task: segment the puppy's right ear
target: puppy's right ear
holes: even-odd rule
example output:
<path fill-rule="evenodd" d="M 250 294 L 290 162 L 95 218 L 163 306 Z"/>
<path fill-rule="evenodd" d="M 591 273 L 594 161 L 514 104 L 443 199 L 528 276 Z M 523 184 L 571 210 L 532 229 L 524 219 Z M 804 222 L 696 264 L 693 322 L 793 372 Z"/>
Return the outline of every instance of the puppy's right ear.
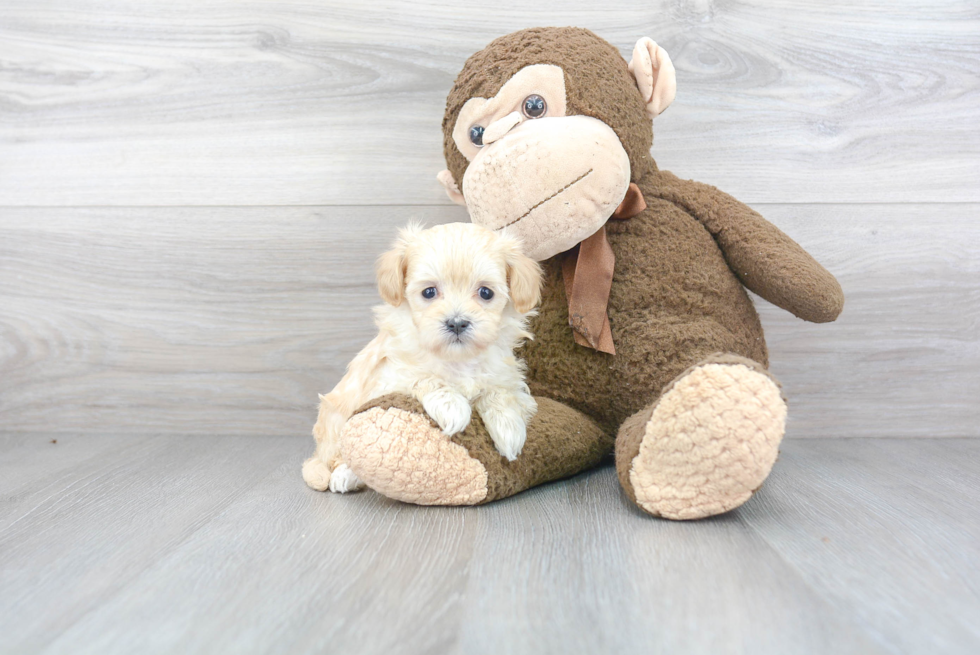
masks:
<path fill-rule="evenodd" d="M 385 302 L 393 306 L 398 306 L 404 301 L 405 279 L 407 268 L 406 245 L 403 240 L 399 240 L 395 247 L 380 256 L 376 265 L 376 273 L 380 295 Z"/>

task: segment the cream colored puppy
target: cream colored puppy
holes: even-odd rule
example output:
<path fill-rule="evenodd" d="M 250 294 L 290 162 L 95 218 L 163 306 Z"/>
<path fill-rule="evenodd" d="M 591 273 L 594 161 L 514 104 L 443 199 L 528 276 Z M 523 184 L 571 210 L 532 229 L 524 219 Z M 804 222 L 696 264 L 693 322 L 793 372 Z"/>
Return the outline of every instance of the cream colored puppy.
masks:
<path fill-rule="evenodd" d="M 512 462 L 519 455 L 526 439 L 526 423 L 538 409 L 523 378 L 524 364 L 513 355 L 514 349 L 529 335 L 525 319 L 540 300 L 541 271 L 537 263 L 523 254 L 516 239 L 470 223 L 453 223 L 424 230 L 414 224 L 401 231 L 393 249 L 380 256 L 376 269 L 380 294 L 387 304 L 374 308 L 379 334 L 352 360 L 338 385 L 321 399 L 318 419 L 313 429 L 317 450 L 303 465 L 303 478 L 312 489 L 348 492 L 364 486 L 340 457 L 340 435 L 344 424 L 361 405 L 374 398 L 396 392 L 415 396 L 448 437 L 463 430 L 470 422 L 472 405 L 479 413 L 499 453 Z"/>

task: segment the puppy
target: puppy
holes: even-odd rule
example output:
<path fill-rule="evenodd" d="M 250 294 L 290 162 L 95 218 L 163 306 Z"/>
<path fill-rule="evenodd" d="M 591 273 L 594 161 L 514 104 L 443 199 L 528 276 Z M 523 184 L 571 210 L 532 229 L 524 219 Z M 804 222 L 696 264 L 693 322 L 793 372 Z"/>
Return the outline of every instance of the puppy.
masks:
<path fill-rule="evenodd" d="M 317 422 L 313 429 L 317 450 L 303 465 L 303 478 L 312 489 L 347 493 L 364 485 L 341 459 L 339 445 L 342 426 L 361 405 L 374 398 L 396 392 L 415 396 L 447 437 L 463 430 L 471 420 L 471 404 L 479 413 L 499 453 L 512 462 L 519 455 L 526 439 L 526 423 L 538 409 L 524 380 L 524 365 L 512 352 L 527 337 L 526 319 L 540 300 L 541 270 L 537 263 L 523 254 L 516 239 L 470 223 L 453 223 L 424 230 L 414 224 L 401 231 L 393 249 L 381 256 L 376 264 L 379 292 L 386 304 L 374 308 L 379 334 L 352 360 L 338 385 L 321 399 Z"/>

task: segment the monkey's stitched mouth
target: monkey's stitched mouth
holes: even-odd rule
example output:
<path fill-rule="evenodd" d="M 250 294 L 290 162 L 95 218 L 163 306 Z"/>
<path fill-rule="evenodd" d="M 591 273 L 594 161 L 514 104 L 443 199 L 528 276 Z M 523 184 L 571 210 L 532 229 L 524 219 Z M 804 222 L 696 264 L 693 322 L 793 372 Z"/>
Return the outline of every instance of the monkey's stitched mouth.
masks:
<path fill-rule="evenodd" d="M 517 223 L 526 217 L 538 207 L 554 198 L 585 178 L 595 170 L 590 168 L 589 170 L 551 195 L 537 203 L 521 216 L 495 230 L 498 231 Z"/>

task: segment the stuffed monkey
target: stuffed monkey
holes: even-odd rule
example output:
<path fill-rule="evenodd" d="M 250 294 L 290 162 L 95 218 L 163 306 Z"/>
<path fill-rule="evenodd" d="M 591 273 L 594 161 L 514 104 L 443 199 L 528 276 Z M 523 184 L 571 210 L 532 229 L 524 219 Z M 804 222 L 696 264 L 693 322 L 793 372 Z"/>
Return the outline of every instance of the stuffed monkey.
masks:
<path fill-rule="evenodd" d="M 411 503 L 457 505 L 486 503 L 588 469 L 614 451 L 619 481 L 627 498 L 652 515 L 676 519 L 700 518 L 739 507 L 761 486 L 775 462 L 787 415 L 779 384 L 767 370 L 768 356 L 760 321 L 745 288 L 807 321 L 832 322 L 843 308 L 843 292 L 835 279 L 796 243 L 748 207 L 715 188 L 659 170 L 652 157 L 652 120 L 675 98 L 675 71 L 667 53 L 648 38 L 640 39 L 627 63 L 613 46 L 585 29 L 538 27 L 500 37 L 467 60 L 448 97 L 443 126 L 447 170 L 437 175 L 452 199 L 468 208 L 472 222 L 517 233 L 545 271 L 542 303 L 531 325 L 535 338 L 523 347 L 529 385 L 539 404 L 522 454 L 512 463 L 499 455 L 477 416 L 464 432 L 447 439 L 412 398 L 391 396 L 372 401 L 346 423 L 342 441 L 342 457 L 361 480 L 382 494 Z"/>

